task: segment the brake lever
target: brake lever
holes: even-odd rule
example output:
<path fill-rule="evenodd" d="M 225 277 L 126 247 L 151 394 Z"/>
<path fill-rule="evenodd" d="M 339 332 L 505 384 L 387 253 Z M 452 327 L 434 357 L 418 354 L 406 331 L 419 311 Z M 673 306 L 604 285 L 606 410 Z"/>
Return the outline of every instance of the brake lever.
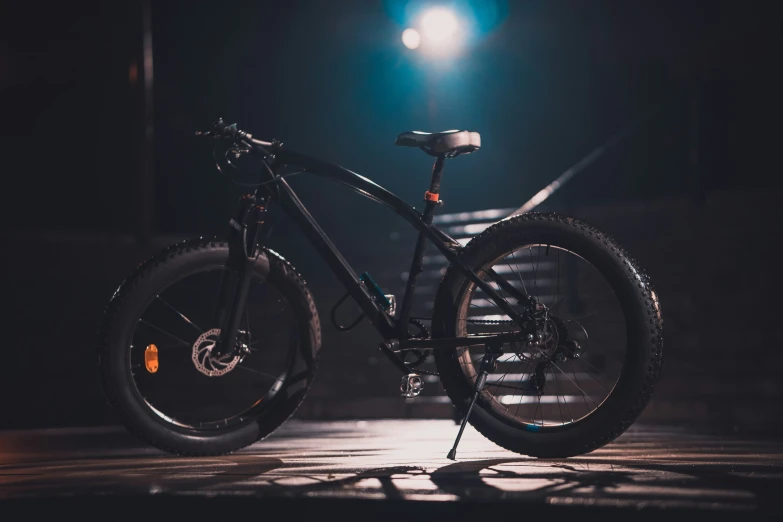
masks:
<path fill-rule="evenodd" d="M 236 123 L 229 125 L 225 125 L 222 118 L 218 118 L 212 125 L 212 129 L 208 131 L 198 131 L 194 134 L 199 137 L 203 136 L 206 137 L 211 137 L 215 139 L 228 138 L 235 139 L 242 133 L 238 129 Z"/>
<path fill-rule="evenodd" d="M 251 148 L 244 146 L 234 146 L 227 150 L 227 154 L 231 154 L 237 159 L 243 155 L 251 152 Z"/>

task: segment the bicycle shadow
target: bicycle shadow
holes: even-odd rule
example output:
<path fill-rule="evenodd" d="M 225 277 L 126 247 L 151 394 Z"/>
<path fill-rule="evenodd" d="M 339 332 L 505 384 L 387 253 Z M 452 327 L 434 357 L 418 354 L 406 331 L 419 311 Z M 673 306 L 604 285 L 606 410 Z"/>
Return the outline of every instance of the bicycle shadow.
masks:
<path fill-rule="evenodd" d="M 658 464 L 639 462 L 621 462 L 616 459 L 566 460 L 548 460 L 508 458 L 455 462 L 435 469 L 408 465 L 381 467 L 359 471 L 348 468 L 330 468 L 328 475 L 309 473 L 289 473 L 297 467 L 288 464 L 267 462 L 268 468 L 253 478 L 262 479 L 272 473 L 264 485 L 252 488 L 253 494 L 261 496 L 305 497 L 328 495 L 364 496 L 388 500 L 423 499 L 430 495 L 447 496 L 452 500 L 488 502 L 509 500 L 536 503 L 553 503 L 553 499 L 568 499 L 572 503 L 642 506 L 652 504 L 677 508 L 721 507 L 735 509 L 777 509 L 778 487 L 770 475 L 783 476 L 783 466 L 766 466 L 763 474 L 757 474 L 758 466 L 750 464 Z M 235 481 L 254 474 L 238 469 L 230 473 L 198 477 L 188 481 L 187 488 L 202 491 L 231 489 L 235 491 L 246 489 Z M 306 483 L 294 484 L 295 479 Z"/>
<path fill-rule="evenodd" d="M 783 465 L 763 466 L 763 473 L 759 473 L 760 466 L 750 463 L 685 463 L 667 464 L 611 459 L 591 458 L 560 460 L 517 459 L 500 459 L 460 462 L 442 467 L 429 474 L 431 481 L 441 490 L 464 500 L 498 501 L 511 499 L 538 502 L 573 504 L 642 506 L 654 504 L 659 507 L 694 508 L 701 507 L 741 509 L 779 510 L 779 483 L 769 477 L 783 476 Z"/>
<path fill-rule="evenodd" d="M 454 500 L 487 502 L 510 500 L 537 503 L 553 503 L 553 499 L 569 499 L 563 503 L 601 504 L 639 507 L 652 504 L 677 508 L 717 508 L 779 510 L 777 499 L 779 487 L 769 476 L 783 476 L 783 466 L 765 466 L 763 474 L 757 474 L 759 466 L 751 464 L 658 464 L 639 462 L 623 462 L 616 459 L 566 460 L 547 460 L 510 458 L 466 461 L 449 464 L 433 470 L 417 466 L 395 466 L 361 471 L 351 476 L 299 486 L 269 484 L 272 491 L 296 496 L 356 487 L 368 479 L 377 479 L 386 500 L 404 499 L 417 492 L 415 482 L 427 479 L 436 489 L 427 488 L 427 494 L 449 495 Z M 311 475 L 301 475 L 315 480 Z"/>
<path fill-rule="evenodd" d="M 696 449 L 686 445 L 676 458 L 661 456 L 656 460 L 647 453 L 634 457 L 621 445 L 608 453 L 562 460 L 547 460 L 519 457 L 459 461 L 442 465 L 391 465 L 359 470 L 341 455 L 377 459 L 387 454 L 400 458 L 393 448 L 371 447 L 302 453 L 276 448 L 243 452 L 223 457 L 174 457 L 140 446 L 124 432 L 111 431 L 85 435 L 41 437 L 36 441 L 5 437 L 5 450 L 16 449 L 38 458 L 5 459 L 0 465 L 0 485 L 5 498 L 19 494 L 71 493 L 76 495 L 96 493 L 145 494 L 165 493 L 226 494 L 294 498 L 321 496 L 396 500 L 438 498 L 442 500 L 493 501 L 513 500 L 544 504 L 561 502 L 592 503 L 622 503 L 626 505 L 721 506 L 732 508 L 777 510 L 778 481 L 783 475 L 781 459 L 757 459 L 763 449 L 752 443 L 731 447 L 735 457 L 728 460 L 721 453 L 724 443 L 707 447 L 700 441 Z"/>

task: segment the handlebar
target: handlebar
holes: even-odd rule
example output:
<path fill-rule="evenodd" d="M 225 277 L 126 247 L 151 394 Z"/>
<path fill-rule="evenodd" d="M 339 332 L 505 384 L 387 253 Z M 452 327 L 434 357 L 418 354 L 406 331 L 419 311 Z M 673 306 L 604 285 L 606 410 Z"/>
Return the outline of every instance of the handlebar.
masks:
<path fill-rule="evenodd" d="M 277 147 L 281 145 L 277 140 L 271 142 L 254 139 L 251 134 L 237 128 L 236 124 L 226 125 L 221 117 L 213 123 L 212 128 L 208 131 L 198 131 L 194 134 L 197 136 L 211 137 L 215 139 L 229 139 L 237 143 L 243 143 L 247 145 L 254 145 L 261 148 L 268 147 Z M 265 153 L 268 151 L 262 149 Z"/>

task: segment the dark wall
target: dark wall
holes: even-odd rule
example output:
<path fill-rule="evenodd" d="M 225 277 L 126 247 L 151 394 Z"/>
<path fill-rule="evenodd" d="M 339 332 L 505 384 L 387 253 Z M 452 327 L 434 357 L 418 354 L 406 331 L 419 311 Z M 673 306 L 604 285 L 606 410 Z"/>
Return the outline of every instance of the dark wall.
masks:
<path fill-rule="evenodd" d="M 783 361 L 783 330 L 777 317 L 779 309 L 778 249 L 773 237 L 783 218 L 777 194 L 758 192 L 712 192 L 700 203 L 678 197 L 647 202 L 582 205 L 566 209 L 554 204 L 547 209 L 564 211 L 593 223 L 616 237 L 649 273 L 659 295 L 664 317 L 664 373 L 654 399 L 643 415 L 645 421 L 663 423 L 702 423 L 741 431 L 780 430 L 783 426 L 783 391 L 778 370 Z M 116 421 L 103 402 L 95 369 L 96 330 L 103 308 L 121 279 L 148 254 L 178 239 L 169 235 L 144 248 L 128 237 L 85 235 L 18 235 L 4 238 L 23 251 L 41 251 L 45 254 L 27 257 L 3 256 L 2 270 L 16 278 L 3 294 L 12 307 L 6 311 L 5 339 L 8 350 L 1 383 L 5 400 L 0 428 L 35 427 L 112 423 Z M 340 333 L 328 322 L 329 312 L 341 289 L 323 269 L 308 266 L 301 269 L 318 303 L 324 339 L 321 362 L 313 389 L 298 413 L 299 417 L 325 419 L 367 417 L 451 417 L 449 403 L 434 400 L 443 394 L 438 383 L 427 383 L 422 400 L 407 402 L 398 397 L 399 374 L 377 349 L 380 338 L 366 322 L 350 333 Z M 399 274 L 408 268 L 406 256 L 396 245 L 410 246 L 415 237 L 401 228 L 397 242 L 387 235 L 370 242 L 361 262 L 374 263 L 373 273 L 383 288 L 400 296 L 403 284 Z M 431 297 L 437 278 L 422 281 L 422 298 Z M 425 301 L 416 313 L 428 314 Z M 353 316 L 350 304 L 341 315 Z"/>
<path fill-rule="evenodd" d="M 780 177 L 769 174 L 776 161 L 777 122 L 782 112 L 776 49 L 780 47 L 779 15 L 774 3 L 696 2 L 483 2 L 496 8 L 496 16 L 478 28 L 465 51 L 454 60 L 428 60 L 400 45 L 406 1 L 352 1 L 336 3 L 302 0 L 294 2 L 239 2 L 219 5 L 179 1 L 153 2 L 155 143 L 154 226 L 160 233 L 218 232 L 239 190 L 214 173 L 209 148 L 191 135 L 220 115 L 261 136 L 276 137 L 288 145 L 366 173 L 406 199 L 419 200 L 429 166 L 423 156 L 391 145 L 398 132 L 463 127 L 479 130 L 485 139 L 482 153 L 449 166 L 449 209 L 515 206 L 570 165 L 665 100 L 671 104 L 587 181 L 572 184 L 576 199 L 622 201 L 674 195 L 686 190 L 688 94 L 696 86 L 700 101 L 700 158 L 705 189 L 780 188 Z M 2 219 L 16 229 L 133 231 L 138 220 L 139 84 L 133 73 L 141 62 L 141 2 L 58 4 L 42 9 L 28 2 L 11 2 L 0 24 L 0 112 L 3 116 L 0 144 L 7 174 Z M 302 182 L 301 190 L 316 211 L 347 204 L 350 197 Z M 30 194 L 47 212 L 28 212 Z M 323 217 L 338 228 L 346 219 Z"/>
<path fill-rule="evenodd" d="M 662 292 L 671 357 L 660 399 L 650 408 L 651 419 L 680 421 L 690 416 L 742 426 L 762 425 L 780 403 L 773 372 L 780 336 L 775 317 L 774 232 L 781 222 L 776 202 L 783 185 L 777 159 L 782 84 L 777 71 L 781 19 L 774 3 L 696 2 L 491 2 L 495 11 L 458 59 L 432 63 L 401 46 L 405 2 L 304 1 L 224 3 L 153 2 L 155 142 L 153 236 L 137 243 L 139 204 L 141 2 L 88 2 L 46 5 L 12 1 L 0 19 L 0 147 L 5 185 L 0 212 L 4 294 L 9 308 L 1 316 L 10 354 L 0 385 L 7 403 L 2 427 L 71 425 L 110 422 L 95 381 L 93 349 L 102 308 L 124 276 L 142 259 L 179 237 L 223 233 L 240 189 L 214 171 L 210 147 L 192 136 L 219 115 L 254 133 L 366 174 L 416 205 L 427 183 L 430 160 L 418 151 L 393 147 L 398 132 L 463 127 L 481 131 L 484 145 L 479 153 L 449 161 L 443 185 L 444 212 L 519 206 L 555 177 L 620 130 L 634 128 L 621 143 L 551 197 L 549 208 L 587 217 L 626 243 L 651 273 Z M 325 369 L 301 415 L 412 414 L 395 399 L 396 371 L 379 358 L 377 335 L 365 325 L 343 341 L 325 322 Z M 405 269 L 413 243 L 387 211 L 322 180 L 302 177 L 291 182 L 356 268 L 386 277 Z M 324 319 L 341 290 L 289 224 L 280 223 L 271 243 L 299 268 L 313 288 Z M 364 406 L 344 402 L 345 394 L 366 396 Z"/>

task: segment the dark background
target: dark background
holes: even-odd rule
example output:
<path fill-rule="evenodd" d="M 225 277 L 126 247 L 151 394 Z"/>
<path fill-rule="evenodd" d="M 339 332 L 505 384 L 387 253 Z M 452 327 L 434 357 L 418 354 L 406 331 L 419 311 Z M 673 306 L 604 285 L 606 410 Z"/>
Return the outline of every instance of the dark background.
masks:
<path fill-rule="evenodd" d="M 121 280 L 140 261 L 171 242 L 190 236 L 222 234 L 241 190 L 215 172 L 210 146 L 192 137 L 219 115 L 262 138 L 279 138 L 289 147 L 339 164 L 366 175 L 415 205 L 427 186 L 430 162 L 421 152 L 392 146 L 399 131 L 465 128 L 482 132 L 480 152 L 448 162 L 442 191 L 446 213 L 519 206 L 566 169 L 629 125 L 636 130 L 538 208 L 582 216 L 618 238 L 650 273 L 662 299 L 665 323 L 666 367 L 660 390 L 644 416 L 650 422 L 704 422 L 735 430 L 774 430 L 783 425 L 782 340 L 778 254 L 781 180 L 781 17 L 773 2 L 663 1 L 458 1 L 455 8 L 473 22 L 473 35 L 458 58 L 434 61 L 404 47 L 399 38 L 418 2 L 301 0 L 282 2 L 153 2 L 151 15 L 154 56 L 154 152 L 150 184 L 140 176 L 143 139 L 141 94 L 142 2 L 9 3 L 0 15 L 0 108 L 3 186 L 2 196 L 3 344 L 1 428 L 113 423 L 96 382 L 94 347 L 102 309 Z M 407 403 L 396 397 L 397 371 L 377 357 L 378 336 L 365 325 L 340 338 L 326 318 L 341 289 L 290 224 L 279 224 L 271 244 L 303 272 L 317 299 L 324 329 L 324 361 L 315 386 L 298 415 L 308 418 L 375 416 L 450 416 L 449 405 L 435 400 Z M 414 239 L 398 217 L 322 179 L 299 177 L 291 183 L 358 271 L 369 270 L 387 289 L 398 292 Z"/>

